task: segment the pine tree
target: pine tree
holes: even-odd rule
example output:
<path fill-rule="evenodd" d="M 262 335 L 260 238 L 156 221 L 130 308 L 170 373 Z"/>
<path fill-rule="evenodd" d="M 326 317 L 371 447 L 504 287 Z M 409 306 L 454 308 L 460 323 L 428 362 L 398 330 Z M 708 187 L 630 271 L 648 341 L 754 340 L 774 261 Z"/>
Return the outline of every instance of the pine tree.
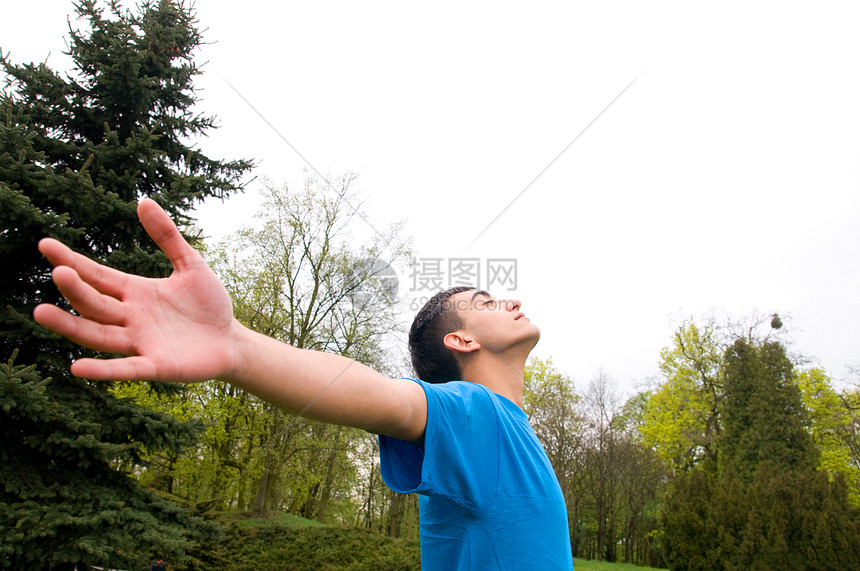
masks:
<path fill-rule="evenodd" d="M 712 569 L 709 563 L 710 551 L 713 547 L 714 529 L 709 498 L 713 495 L 714 483 L 713 475 L 697 467 L 688 472 L 679 474 L 673 481 L 666 499 L 666 503 L 661 514 L 662 532 L 662 555 L 672 570 L 701 570 Z"/>
<path fill-rule="evenodd" d="M 196 541 L 215 529 L 174 503 L 139 487 L 128 471 L 142 469 L 143 450 L 179 450 L 194 440 L 195 428 L 111 395 L 107 386 L 70 377 L 68 362 L 90 353 L 40 328 L 30 316 L 38 302 L 64 303 L 50 281 L 50 271 L 35 247 L 41 236 L 52 236 L 119 269 L 153 277 L 168 275 L 171 265 L 139 227 L 135 207 L 141 197 L 155 198 L 180 224 L 190 223 L 193 205 L 208 197 L 222 198 L 242 189 L 242 177 L 253 167 L 249 161 L 221 161 L 208 158 L 189 142 L 214 126 L 214 118 L 194 114 L 193 78 L 200 73 L 192 58 L 201 41 L 192 10 L 177 0 L 146 1 L 132 14 L 113 0 L 105 9 L 94 0 L 83 0 L 74 7 L 86 24 L 84 31 L 71 29 L 69 49 L 75 72 L 63 77 L 42 64 L 16 65 L 0 54 L 9 87 L 0 96 L 0 352 L 0 429 L 0 565 L 18 568 L 70 568 L 92 564 L 138 568 L 152 558 L 184 559 Z"/>
<path fill-rule="evenodd" d="M 845 483 L 839 476 L 832 483 L 824 472 L 792 471 L 769 461 L 760 466 L 746 493 L 747 522 L 739 536 L 741 543 L 737 556 L 740 561 L 739 569 L 829 569 L 836 570 L 860 568 L 860 510 L 848 504 Z"/>
<path fill-rule="evenodd" d="M 663 514 L 665 555 L 673 569 L 750 570 L 759 569 L 860 569 L 860 510 L 850 505 L 844 481 L 839 476 L 832 483 L 824 472 L 816 472 L 818 454 L 808 430 L 808 420 L 791 362 L 780 344 L 772 341 L 754 342 L 740 338 L 726 350 L 722 366 L 724 393 L 720 411 L 724 426 L 718 442 L 719 465 L 709 470 L 697 467 L 688 473 L 679 475 L 673 483 Z"/>
<path fill-rule="evenodd" d="M 809 421 L 794 374 L 794 369 L 782 346 L 775 342 L 765 342 L 757 345 L 739 338 L 726 352 L 724 368 L 724 401 L 722 407 L 723 431 L 719 445 L 719 452 L 722 466 L 734 468 L 743 485 L 748 485 L 759 466 L 766 461 L 790 471 L 813 472 L 818 462 L 818 452 L 815 448 L 808 429 Z"/>

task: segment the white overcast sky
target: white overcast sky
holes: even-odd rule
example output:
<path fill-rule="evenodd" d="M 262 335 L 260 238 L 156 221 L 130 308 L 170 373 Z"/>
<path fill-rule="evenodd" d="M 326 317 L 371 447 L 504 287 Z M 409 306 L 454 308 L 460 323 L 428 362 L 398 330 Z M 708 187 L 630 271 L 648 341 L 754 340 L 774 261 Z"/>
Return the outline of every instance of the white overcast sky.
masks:
<path fill-rule="evenodd" d="M 197 0 L 197 12 L 206 37 L 200 111 L 218 116 L 220 129 L 199 145 L 208 155 L 259 160 L 256 176 L 299 185 L 308 167 L 276 131 L 324 174 L 358 173 L 356 187 L 367 199 L 369 217 L 381 225 L 402 218 L 420 258 L 517 258 L 517 298 L 544 334 L 535 354 L 549 357 L 582 388 L 602 368 L 625 392 L 656 372 L 659 350 L 670 343 L 673 326 L 680 317 L 719 312 L 740 317 L 755 311 L 787 315 L 794 349 L 814 357 L 836 380 L 847 376 L 847 365 L 860 363 L 860 8 L 855 2 L 466 2 L 285 2 Z M 17 62 L 45 60 L 60 69 L 70 1 L 40 0 L 6 4 L 0 20 L 0 46 Z M 202 208 L 199 219 L 206 233 L 217 238 L 250 221 L 257 204 L 252 190 L 227 202 Z M 605 108 L 605 112 L 526 191 L 522 192 Z M 478 233 L 505 211 L 477 241 Z"/>

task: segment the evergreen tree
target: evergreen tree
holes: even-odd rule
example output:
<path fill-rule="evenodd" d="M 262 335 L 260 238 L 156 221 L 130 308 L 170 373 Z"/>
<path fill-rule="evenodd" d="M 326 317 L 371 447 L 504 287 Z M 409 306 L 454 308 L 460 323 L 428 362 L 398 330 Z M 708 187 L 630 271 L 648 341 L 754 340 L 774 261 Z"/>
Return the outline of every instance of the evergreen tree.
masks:
<path fill-rule="evenodd" d="M 687 473 L 680 473 L 673 482 L 661 516 L 663 533 L 663 557 L 672 570 L 702 570 L 718 568 L 713 565 L 713 551 L 715 547 L 715 529 L 712 514 L 711 498 L 715 487 L 714 476 L 697 466 Z"/>
<path fill-rule="evenodd" d="M 753 570 L 785 569 L 860 569 L 860 510 L 850 505 L 844 480 L 839 474 L 831 483 L 826 472 L 817 472 L 818 454 L 809 432 L 807 412 L 804 408 L 792 365 L 781 345 L 770 341 L 754 342 L 740 338 L 726 350 L 723 365 L 724 395 L 721 406 L 723 428 L 718 444 L 719 469 L 707 470 L 697 467 L 675 479 L 663 515 L 666 560 L 673 569 Z"/>
<path fill-rule="evenodd" d="M 75 71 L 64 77 L 42 64 L 16 65 L 0 53 L 0 62 L 9 80 L 0 98 L 0 326 L 0 361 L 7 362 L 0 372 L 0 427 L 4 435 L 0 459 L 0 565 L 22 568 L 70 568 L 94 564 L 137 569 L 150 558 L 184 559 L 196 540 L 214 529 L 179 506 L 137 486 L 128 471 L 142 469 L 143 451 L 161 449 L 178 451 L 193 440 L 195 428 L 110 395 L 106 386 L 70 377 L 68 362 L 89 353 L 37 326 L 30 316 L 37 302 L 63 303 L 50 281 L 50 270 L 35 247 L 41 236 L 52 236 L 81 251 L 92 252 L 113 267 L 153 277 L 168 275 L 170 264 L 143 232 L 135 215 L 139 198 L 154 197 L 180 224 L 189 222 L 194 202 L 239 191 L 251 162 L 210 160 L 189 142 L 215 125 L 212 118 L 194 114 L 193 78 L 200 73 L 192 57 L 201 40 L 191 8 L 175 0 L 146 1 L 132 14 L 113 1 L 104 9 L 93 0 L 83 0 L 74 7 L 86 26 L 70 32 L 69 52 Z"/>
<path fill-rule="evenodd" d="M 723 467 L 732 466 L 743 484 L 748 485 L 759 466 L 767 461 L 791 471 L 813 472 L 818 464 L 818 452 L 814 446 L 808 429 L 809 419 L 794 374 L 794 369 L 782 346 L 775 342 L 765 342 L 757 345 L 739 338 L 726 352 L 724 367 L 724 401 L 722 405 L 723 431 L 720 441 L 719 453 Z"/>
<path fill-rule="evenodd" d="M 860 568 L 860 511 L 849 504 L 844 480 L 838 475 L 832 483 L 824 472 L 792 471 L 769 461 L 761 465 L 747 491 L 745 501 L 746 511 L 744 528 L 739 535 L 740 544 L 734 554 L 738 562 L 737 569 L 805 569 L 838 570 Z"/>

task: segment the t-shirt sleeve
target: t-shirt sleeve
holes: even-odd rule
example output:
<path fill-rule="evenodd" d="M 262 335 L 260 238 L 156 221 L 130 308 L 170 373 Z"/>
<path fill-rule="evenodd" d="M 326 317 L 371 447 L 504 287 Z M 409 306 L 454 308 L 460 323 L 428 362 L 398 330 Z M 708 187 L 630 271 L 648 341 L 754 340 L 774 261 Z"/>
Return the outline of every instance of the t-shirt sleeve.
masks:
<path fill-rule="evenodd" d="M 380 436 L 380 457 L 382 476 L 388 486 L 396 492 L 405 493 L 415 492 L 427 496 L 443 496 L 469 509 L 478 510 L 495 493 L 498 483 L 499 431 L 498 418 L 494 403 L 488 390 L 480 385 L 464 382 L 433 384 L 417 381 L 424 389 L 428 405 L 427 424 L 422 445 L 403 441 L 392 437 Z"/>

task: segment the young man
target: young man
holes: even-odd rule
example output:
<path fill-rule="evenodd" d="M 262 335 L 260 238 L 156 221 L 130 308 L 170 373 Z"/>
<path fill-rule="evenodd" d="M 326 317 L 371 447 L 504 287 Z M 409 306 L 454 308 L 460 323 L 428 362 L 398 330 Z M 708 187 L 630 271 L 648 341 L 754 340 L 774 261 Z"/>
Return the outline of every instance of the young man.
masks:
<path fill-rule="evenodd" d="M 485 292 L 461 287 L 436 295 L 417 316 L 410 333 L 410 348 L 418 376 L 436 383 L 408 379 L 389 379 L 358 363 L 336 355 L 298 349 L 248 330 L 233 318 L 231 302 L 222 284 L 193 248 L 187 244 L 165 212 L 149 199 L 139 205 L 139 216 L 148 233 L 171 260 L 175 272 L 167 279 L 146 279 L 103 267 L 52 239 L 41 240 L 39 248 L 54 266 L 53 281 L 81 316 L 76 316 L 50 305 L 38 305 L 33 314 L 39 323 L 78 343 L 94 349 L 128 356 L 111 360 L 82 359 L 72 364 L 73 374 L 96 380 L 202 381 L 215 378 L 227 381 L 287 410 L 322 421 L 357 427 L 380 435 L 381 461 L 386 483 L 395 491 L 419 493 L 423 569 L 572 569 L 566 511 L 557 479 L 521 408 L 525 362 L 541 333 L 521 312 L 518 300 L 498 301 Z"/>

